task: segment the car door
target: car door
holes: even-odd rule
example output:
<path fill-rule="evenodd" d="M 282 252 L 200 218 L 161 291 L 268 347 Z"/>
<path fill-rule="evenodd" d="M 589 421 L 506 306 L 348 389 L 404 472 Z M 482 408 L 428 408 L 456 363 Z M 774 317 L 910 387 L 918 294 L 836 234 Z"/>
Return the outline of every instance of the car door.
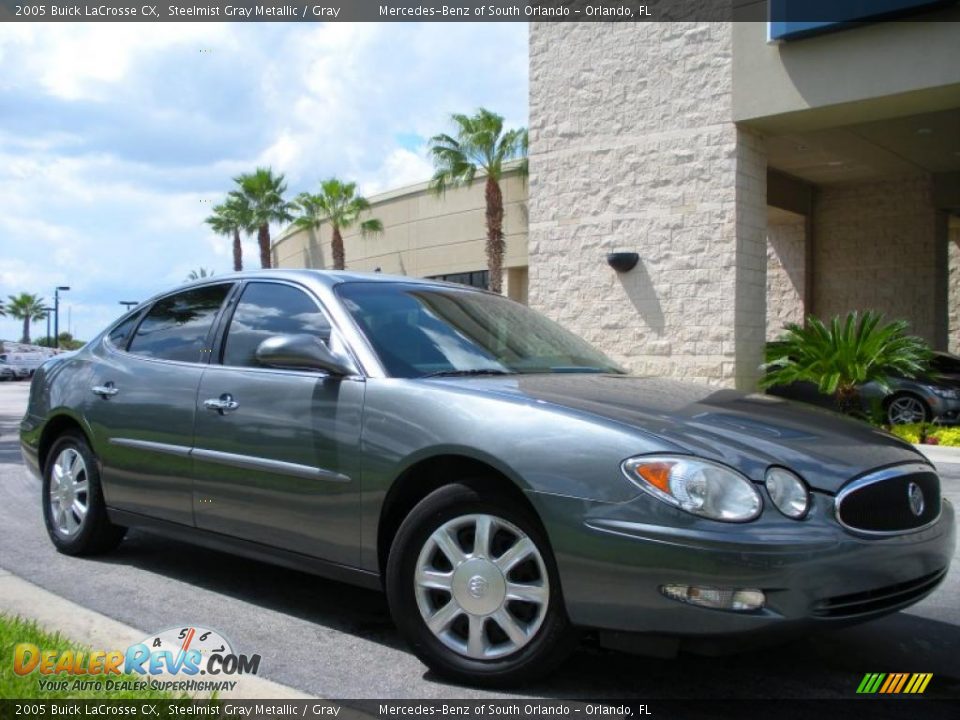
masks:
<path fill-rule="evenodd" d="M 148 311 L 135 314 L 112 330 L 97 350 L 99 361 L 90 365 L 90 392 L 84 395 L 83 413 L 89 423 L 99 458 L 106 502 L 112 508 L 191 526 L 193 521 L 190 449 L 193 439 L 197 394 L 204 367 L 209 358 L 215 320 L 234 283 L 218 283 L 175 293 L 155 301 Z"/>
<path fill-rule="evenodd" d="M 365 384 L 362 377 L 333 377 L 317 371 L 280 370 L 260 366 L 254 355 L 264 338 L 287 334 L 312 334 L 342 354 L 346 348 L 316 299 L 298 285 L 272 281 L 246 282 L 225 325 L 218 358 L 205 369 L 200 385 L 194 449 L 194 508 L 197 527 L 349 565 L 359 564 L 359 445 Z"/>

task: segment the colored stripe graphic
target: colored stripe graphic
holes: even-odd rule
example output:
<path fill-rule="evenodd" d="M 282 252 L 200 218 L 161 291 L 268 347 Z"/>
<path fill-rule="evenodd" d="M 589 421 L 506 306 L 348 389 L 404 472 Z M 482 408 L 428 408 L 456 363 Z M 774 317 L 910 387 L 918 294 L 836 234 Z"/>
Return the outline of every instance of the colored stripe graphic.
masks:
<path fill-rule="evenodd" d="M 932 678 L 932 673 L 866 673 L 855 691 L 859 694 L 923 694 Z"/>

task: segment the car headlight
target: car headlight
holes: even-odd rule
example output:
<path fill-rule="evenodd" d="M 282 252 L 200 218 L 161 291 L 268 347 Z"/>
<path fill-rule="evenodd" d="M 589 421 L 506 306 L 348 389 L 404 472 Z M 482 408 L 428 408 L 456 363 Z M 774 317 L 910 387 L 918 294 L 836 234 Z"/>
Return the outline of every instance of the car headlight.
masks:
<path fill-rule="evenodd" d="M 625 460 L 621 466 L 626 476 L 643 490 L 665 502 L 695 515 L 726 522 L 743 522 L 753 520 L 760 514 L 762 507 L 761 496 L 749 479 L 729 467 L 703 459 L 681 456 L 642 456 Z"/>
<path fill-rule="evenodd" d="M 794 519 L 802 519 L 809 510 L 810 502 L 810 496 L 805 484 L 801 478 L 787 469 L 778 467 L 773 467 L 767 470 L 765 483 L 772 502 L 782 514 Z"/>
<path fill-rule="evenodd" d="M 957 389 L 940 386 L 930 386 L 930 390 L 935 394 L 946 399 L 956 399 L 960 398 L 960 393 Z"/>

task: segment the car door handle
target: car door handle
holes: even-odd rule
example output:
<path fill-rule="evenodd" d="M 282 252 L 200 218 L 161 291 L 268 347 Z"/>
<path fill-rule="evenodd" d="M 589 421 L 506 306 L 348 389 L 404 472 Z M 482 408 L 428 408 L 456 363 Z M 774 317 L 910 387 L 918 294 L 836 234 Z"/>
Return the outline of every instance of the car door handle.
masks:
<path fill-rule="evenodd" d="M 239 408 L 239 403 L 235 401 L 232 395 L 228 393 L 224 393 L 218 398 L 207 399 L 203 403 L 204 407 L 209 410 L 217 412 L 222 415 L 226 412 L 231 412 Z"/>
<path fill-rule="evenodd" d="M 90 388 L 94 394 L 104 398 L 117 395 L 119 391 L 115 386 L 113 382 L 109 382 L 103 385 L 96 385 Z"/>

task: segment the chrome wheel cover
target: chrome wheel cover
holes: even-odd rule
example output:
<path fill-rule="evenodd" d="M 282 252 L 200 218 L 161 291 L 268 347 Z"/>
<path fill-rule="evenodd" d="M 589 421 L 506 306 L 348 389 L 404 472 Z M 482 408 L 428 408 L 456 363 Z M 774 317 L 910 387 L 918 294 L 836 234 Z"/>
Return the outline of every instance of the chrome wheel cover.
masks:
<path fill-rule="evenodd" d="M 49 488 L 49 505 L 51 521 L 58 534 L 65 537 L 73 537 L 82 529 L 89 507 L 89 486 L 87 468 L 83 458 L 75 448 L 65 448 L 57 457 L 51 470 Z"/>
<path fill-rule="evenodd" d="M 917 398 L 910 396 L 905 396 L 893 400 L 889 405 L 887 414 L 889 422 L 894 425 L 916 423 L 924 421 L 926 414 L 923 403 Z"/>
<path fill-rule="evenodd" d="M 419 554 L 413 579 L 417 605 L 424 623 L 433 635 L 449 649 L 469 659 L 488 660 L 500 658 L 516 653 L 533 639 L 543 623 L 549 604 L 550 591 L 547 570 L 540 551 L 532 540 L 516 526 L 501 518 L 486 514 L 470 514 L 448 521 L 430 535 Z"/>

